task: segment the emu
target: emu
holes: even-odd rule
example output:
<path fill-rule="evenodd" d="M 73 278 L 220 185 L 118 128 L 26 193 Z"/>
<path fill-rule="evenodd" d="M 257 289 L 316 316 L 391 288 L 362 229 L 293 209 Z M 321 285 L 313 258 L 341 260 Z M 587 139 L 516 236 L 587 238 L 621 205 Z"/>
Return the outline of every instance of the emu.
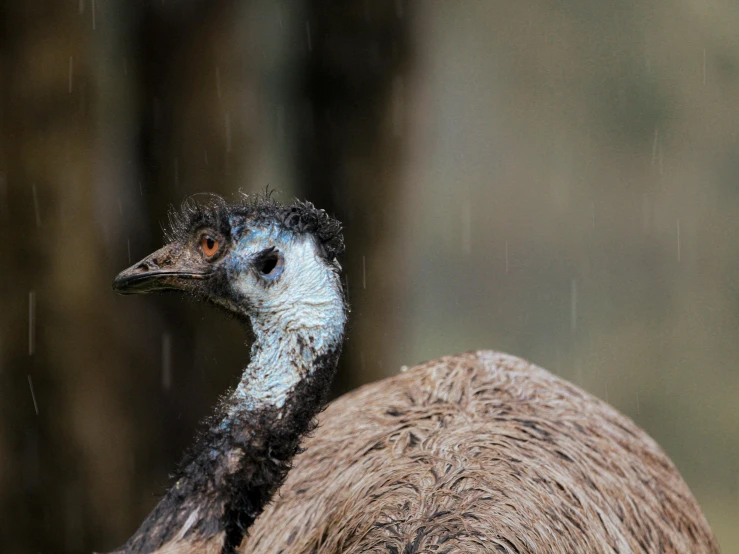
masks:
<path fill-rule="evenodd" d="M 433 360 L 345 395 L 329 405 L 314 433 L 316 416 L 323 406 L 344 339 L 347 314 L 337 258 L 345 249 L 339 222 L 307 203 L 280 204 L 265 196 L 246 197 L 232 204 L 215 195 L 205 202 L 188 201 L 172 217 L 168 245 L 116 276 L 113 289 L 123 294 L 170 290 L 182 291 L 219 306 L 252 326 L 255 338 L 250 360 L 237 387 L 225 397 L 182 464 L 175 483 L 135 533 L 116 553 L 358 553 L 363 552 L 436 553 L 719 553 L 719 547 L 691 492 L 661 448 L 629 419 L 578 388 L 521 359 L 486 350 Z"/>

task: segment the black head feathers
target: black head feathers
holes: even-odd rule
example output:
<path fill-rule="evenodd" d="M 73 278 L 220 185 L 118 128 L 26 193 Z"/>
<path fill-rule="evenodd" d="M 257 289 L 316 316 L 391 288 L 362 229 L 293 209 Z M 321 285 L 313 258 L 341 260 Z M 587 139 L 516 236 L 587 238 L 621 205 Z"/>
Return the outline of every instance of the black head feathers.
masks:
<path fill-rule="evenodd" d="M 231 225 L 234 218 L 243 218 L 248 224 L 257 226 L 275 224 L 292 233 L 313 235 L 324 257 L 329 261 L 334 259 L 344 252 L 344 242 L 341 223 L 323 210 L 315 208 L 312 203 L 296 200 L 292 204 L 284 205 L 272 199 L 270 194 L 260 195 L 244 195 L 235 202 L 230 203 L 217 194 L 203 194 L 193 196 L 184 201 L 179 209 L 172 208 L 169 213 L 170 230 L 165 230 L 165 235 L 169 241 L 187 238 L 196 228 L 207 227 L 215 229 L 226 235 L 231 233 Z"/>

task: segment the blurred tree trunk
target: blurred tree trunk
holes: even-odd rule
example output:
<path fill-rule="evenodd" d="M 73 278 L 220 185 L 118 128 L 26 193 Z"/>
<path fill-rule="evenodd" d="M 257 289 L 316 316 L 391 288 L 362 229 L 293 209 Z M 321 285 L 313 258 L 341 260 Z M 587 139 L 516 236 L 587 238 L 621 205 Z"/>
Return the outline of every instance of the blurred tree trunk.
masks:
<path fill-rule="evenodd" d="M 412 58 L 412 20 L 409 3 L 401 0 L 393 2 L 346 2 L 338 5 L 324 0 L 308 0 L 305 25 L 306 49 L 299 95 L 307 103 L 303 117 L 299 119 L 297 165 L 298 182 L 302 181 L 306 197 L 344 222 L 347 251 L 344 261 L 352 312 L 349 335 L 336 387 L 340 391 L 394 372 L 398 368 L 386 367 L 389 341 L 394 340 L 398 325 L 392 310 L 401 294 L 400 272 L 393 271 L 398 258 L 393 246 L 398 210 L 399 171 L 406 126 L 404 99 Z"/>
<path fill-rule="evenodd" d="M 0 552 L 108 550 L 124 541 L 154 504 L 194 427 L 248 355 L 238 325 L 205 315 L 175 298 L 120 299 L 111 294 L 110 281 L 116 272 L 160 245 L 159 226 L 166 218 L 166 207 L 200 191 L 228 192 L 243 186 L 260 124 L 273 120 L 282 134 L 281 105 L 264 117 L 254 82 L 256 47 L 249 16 L 268 5 L 225 1 L 176 3 L 23 2 L 16 0 L 0 4 L 0 226 L 4 239 L 0 244 L 0 489 Z M 409 56 L 410 28 L 406 3 L 350 3 L 344 6 L 307 2 L 303 64 L 296 93 L 306 110 L 295 126 L 283 130 L 297 134 L 297 171 L 306 197 L 344 220 L 349 251 L 345 259 L 353 313 L 346 363 L 353 377 L 344 387 L 379 377 L 386 338 L 394 335 L 390 308 L 400 289 L 389 271 L 394 263 L 392 240 L 400 152 L 405 126 L 403 99 Z"/>
<path fill-rule="evenodd" d="M 210 409 L 227 376 L 202 386 L 208 369 L 220 364 L 237 370 L 247 351 L 232 347 L 243 341 L 243 334 L 221 340 L 221 334 L 236 334 L 236 326 L 216 322 L 203 331 L 201 318 L 180 308 L 181 300 L 161 301 L 159 313 L 148 303 L 116 299 L 109 286 L 115 273 L 161 244 L 160 224 L 166 221 L 166 207 L 195 192 L 234 190 L 246 160 L 250 89 L 249 71 L 237 26 L 243 19 L 238 2 L 193 2 L 177 6 L 58 2 L 29 3 L 17 1 L 0 4 L 0 215 L 2 271 L 0 275 L 0 522 L 0 552 L 109 550 L 123 542 L 153 506 L 186 442 L 191 441 L 195 422 Z M 198 333 L 209 333 L 208 345 L 195 360 Z M 122 120 L 140 133 L 125 145 Z M 137 141 L 143 163 L 139 169 L 129 154 Z M 205 357 L 213 361 L 196 373 L 190 370 Z M 139 90 L 124 90 L 131 80 L 140 84 Z"/>
<path fill-rule="evenodd" d="M 88 3 L 11 1 L 0 4 L 0 47 L 2 68 L 0 154 L 0 257 L 3 261 L 0 286 L 0 450 L 0 518 L 3 522 L 1 552 L 91 550 L 91 539 L 100 534 L 114 535 L 129 523 L 124 509 L 131 477 L 126 449 L 130 428 L 116 396 L 126 359 L 117 340 L 119 322 L 112 311 L 109 264 L 96 208 L 95 150 L 98 89 L 94 75 L 94 16 Z M 111 496 L 121 500 L 117 507 L 106 502 Z"/>
<path fill-rule="evenodd" d="M 161 225 L 166 224 L 169 205 L 177 206 L 193 193 L 212 192 L 228 195 L 240 187 L 250 155 L 254 101 L 249 39 L 243 32 L 245 9 L 240 2 L 220 0 L 177 4 L 154 2 L 141 5 L 131 39 L 136 46 L 134 60 L 138 125 L 136 157 L 142 177 L 138 210 L 146 216 L 145 230 L 132 251 L 133 261 L 162 246 Z M 156 319 L 147 323 L 153 336 L 147 346 L 154 353 L 146 359 L 144 367 L 135 369 L 138 379 L 130 378 L 140 397 L 130 415 L 137 427 L 150 430 L 138 434 L 135 449 L 139 461 L 137 478 L 130 483 L 140 499 L 133 509 L 135 523 L 120 537 L 124 541 L 157 503 L 157 494 L 170 485 L 168 477 L 192 440 L 197 423 L 210 412 L 232 376 L 240 370 L 248 351 L 243 345 L 245 332 L 235 322 L 211 316 L 209 308 L 182 301 L 182 297 L 151 297 L 141 301 L 150 311 L 142 314 L 140 304 L 129 299 L 118 308 L 141 319 Z"/>

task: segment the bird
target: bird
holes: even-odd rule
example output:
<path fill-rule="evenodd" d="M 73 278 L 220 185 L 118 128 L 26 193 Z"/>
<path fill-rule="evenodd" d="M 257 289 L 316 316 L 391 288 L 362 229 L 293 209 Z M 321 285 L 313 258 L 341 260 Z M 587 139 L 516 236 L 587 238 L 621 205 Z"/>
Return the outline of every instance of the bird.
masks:
<path fill-rule="evenodd" d="M 314 427 L 314 417 L 325 402 L 344 340 L 347 314 L 337 258 L 344 246 L 340 223 L 307 203 L 296 202 L 286 206 L 273 201 L 269 195 L 259 195 L 229 204 L 221 197 L 209 196 L 206 202 L 186 201 L 179 210 L 171 212 L 167 245 L 120 273 L 113 281 L 114 290 L 125 295 L 158 291 L 179 291 L 215 304 L 251 326 L 254 337 L 249 362 L 237 386 L 223 398 L 181 464 L 175 482 L 134 534 L 116 553 L 232 553 L 242 541 L 244 534 L 284 480 L 302 437 Z"/>
<path fill-rule="evenodd" d="M 252 554 L 345 553 L 420 553 L 581 554 L 608 553 L 719 554 L 720 548 L 692 493 L 662 449 L 629 418 L 570 383 L 518 357 L 487 350 L 442 357 L 338 397 L 319 417 L 319 430 L 305 441 L 280 492 L 252 527 L 239 552 Z"/>
<path fill-rule="evenodd" d="M 266 194 L 229 201 L 214 195 L 203 201 L 189 200 L 171 214 L 167 245 L 116 276 L 114 290 L 126 294 L 176 289 L 216 305 L 252 326 L 255 338 L 249 362 L 237 387 L 224 397 L 180 467 L 176 481 L 133 536 L 116 553 L 195 553 L 422 553 L 665 553 L 717 554 L 721 551 L 699 506 L 679 472 L 658 444 L 627 417 L 574 385 L 523 359 L 486 349 L 429 361 L 351 392 L 331 402 L 321 414 L 345 337 L 348 312 L 337 259 L 344 251 L 341 223 L 307 202 L 279 203 Z"/>

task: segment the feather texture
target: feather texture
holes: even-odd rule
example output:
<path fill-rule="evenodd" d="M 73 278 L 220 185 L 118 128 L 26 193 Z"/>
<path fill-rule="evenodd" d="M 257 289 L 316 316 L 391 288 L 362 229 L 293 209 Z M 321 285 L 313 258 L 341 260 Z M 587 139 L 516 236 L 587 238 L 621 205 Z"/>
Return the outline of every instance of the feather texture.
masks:
<path fill-rule="evenodd" d="M 168 215 L 169 228 L 163 231 L 168 242 L 187 240 L 193 231 L 200 227 L 208 227 L 216 229 L 225 235 L 233 234 L 236 240 L 241 234 L 241 229 L 232 229 L 233 220 L 238 220 L 248 228 L 261 225 L 277 224 L 283 229 L 296 235 L 311 235 L 315 238 L 323 256 L 329 261 L 344 253 L 344 242 L 341 223 L 327 214 L 324 210 L 315 208 L 311 202 L 295 200 L 290 204 L 282 204 L 272 199 L 271 194 L 257 195 L 243 195 L 233 202 L 229 202 L 221 196 L 211 193 L 204 193 L 188 197 L 179 208 L 171 208 Z"/>
<path fill-rule="evenodd" d="M 618 553 L 715 554 L 720 550 L 691 492 L 661 448 L 628 418 L 571 384 L 521 359 L 486 350 L 427 362 L 391 378 L 365 386 L 334 401 L 320 417 L 320 428 L 302 444 L 306 450 L 295 459 L 294 467 L 274 501 L 252 527 L 239 552 L 246 553 L 346 553 L 375 552 L 408 554 L 416 552 L 542 554 Z"/>

